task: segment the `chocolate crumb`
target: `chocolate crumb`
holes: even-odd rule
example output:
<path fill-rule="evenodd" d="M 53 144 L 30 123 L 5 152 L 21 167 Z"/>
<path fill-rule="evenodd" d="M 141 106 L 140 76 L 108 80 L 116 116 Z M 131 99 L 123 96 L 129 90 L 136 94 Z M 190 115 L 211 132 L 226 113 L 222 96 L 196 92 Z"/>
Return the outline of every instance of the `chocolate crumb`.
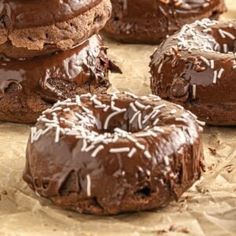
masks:
<path fill-rule="evenodd" d="M 209 150 L 211 154 L 215 156 L 217 153 L 216 149 L 214 148 L 208 147 Z"/>

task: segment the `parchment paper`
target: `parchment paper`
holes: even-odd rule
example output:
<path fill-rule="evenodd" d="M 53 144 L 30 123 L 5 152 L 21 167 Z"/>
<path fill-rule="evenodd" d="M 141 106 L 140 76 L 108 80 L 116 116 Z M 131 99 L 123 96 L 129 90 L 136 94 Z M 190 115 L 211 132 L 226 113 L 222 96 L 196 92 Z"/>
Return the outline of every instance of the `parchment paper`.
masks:
<path fill-rule="evenodd" d="M 20 125 L 8 123 L 0 123 L 0 236 L 11 235 L 44 235 L 87 236 L 118 235 L 131 236 L 181 235 L 212 236 L 225 235 L 236 235 L 236 128 L 221 128 L 209 127 L 204 130 L 204 144 L 207 168 L 206 172 L 200 181 L 187 192 L 183 196 L 178 203 L 173 203 L 165 209 L 149 212 L 122 215 L 115 217 L 98 217 L 78 214 L 73 212 L 61 210 L 52 205 L 49 201 L 37 197 L 26 185 L 21 179 L 25 161 L 25 149 L 30 127 L 25 125 Z M 121 66 L 124 75 L 112 75 L 113 90 L 127 90 L 142 95 L 150 93 L 148 68 L 149 58 L 155 48 L 154 46 L 136 45 L 123 45 L 108 41 L 110 56 Z M 236 0 L 229 0 L 230 12 L 224 17 L 236 16 Z"/>

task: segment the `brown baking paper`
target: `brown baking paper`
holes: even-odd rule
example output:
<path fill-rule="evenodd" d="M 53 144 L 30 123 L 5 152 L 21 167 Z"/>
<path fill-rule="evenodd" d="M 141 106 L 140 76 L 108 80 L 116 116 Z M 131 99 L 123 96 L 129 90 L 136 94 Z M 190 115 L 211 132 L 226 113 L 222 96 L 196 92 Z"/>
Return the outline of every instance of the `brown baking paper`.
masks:
<path fill-rule="evenodd" d="M 204 145 L 207 169 L 203 177 L 187 192 L 183 195 L 179 202 L 174 202 L 165 209 L 148 212 L 121 215 L 114 217 L 100 217 L 84 215 L 59 209 L 46 200 L 38 197 L 29 189 L 22 179 L 22 173 L 25 161 L 25 150 L 30 128 L 30 126 L 7 123 L 0 123 L 0 236 L 11 235 L 23 236 L 34 235 L 97 236 L 109 235 L 140 236 L 172 235 L 177 236 L 181 235 L 212 236 L 224 235 L 225 236 L 236 235 L 236 128 L 219 128 L 209 127 L 204 130 Z M 112 75 L 113 90 L 127 90 L 142 95 L 150 93 L 148 68 L 149 58 L 155 48 L 154 46 L 124 45 L 108 41 L 110 55 L 123 70 L 123 75 Z M 236 4 L 235 0 L 228 0 L 231 4 L 230 11 L 226 17 L 236 15 Z"/>

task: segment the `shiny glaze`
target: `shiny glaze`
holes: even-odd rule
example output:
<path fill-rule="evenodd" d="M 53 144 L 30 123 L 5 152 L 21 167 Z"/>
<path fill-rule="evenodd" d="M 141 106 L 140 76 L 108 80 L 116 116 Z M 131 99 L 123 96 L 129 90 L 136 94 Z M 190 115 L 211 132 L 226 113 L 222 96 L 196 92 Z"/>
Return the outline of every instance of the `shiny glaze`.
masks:
<path fill-rule="evenodd" d="M 14 29 L 18 29 L 31 27 L 44 26 L 53 24 L 70 19 L 84 13 L 100 3 L 103 0 L 0 0 L 0 16 L 2 20 L 0 26 L 9 30 Z"/>
<path fill-rule="evenodd" d="M 59 99 L 65 98 L 76 92 L 76 87 L 82 87 L 84 84 L 105 76 L 106 72 L 97 70 L 96 65 L 96 60 L 100 53 L 101 42 L 99 36 L 94 36 L 80 46 L 70 50 L 54 54 L 35 58 L 27 60 L 10 60 L 6 58 L 0 61 L 0 81 L 1 97 L 3 97 L 9 85 L 13 83 L 18 85 L 20 93 L 27 95 L 31 94 L 34 91 L 39 94 L 45 99 L 51 102 L 55 102 Z M 69 87 L 61 88 L 57 80 L 60 82 L 64 82 L 64 85 Z"/>
<path fill-rule="evenodd" d="M 178 199 L 184 191 L 192 185 L 199 177 L 201 172 L 203 155 L 201 141 L 201 129 L 193 115 L 185 111 L 180 107 L 164 101 L 157 97 L 151 96 L 139 98 L 130 94 L 94 95 L 88 94 L 56 104 L 49 110 L 44 112 L 32 130 L 27 149 L 27 161 L 24 173 L 24 179 L 32 189 L 42 196 L 50 199 L 60 206 L 81 212 L 96 214 L 116 214 L 121 212 L 151 209 L 164 206 L 174 199 Z M 159 111 L 140 126 L 138 119 L 133 119 L 136 112 L 140 111 L 141 120 L 143 120 L 155 110 Z M 149 131 L 153 134 L 141 137 L 139 135 L 148 134 Z M 114 114 L 121 109 L 125 111 L 118 114 Z M 121 151 L 122 148 L 129 148 L 129 151 Z M 113 115 L 106 126 L 108 117 Z M 130 153 L 132 149 L 136 150 L 131 156 Z M 51 123 L 57 125 L 50 128 Z M 133 104 L 137 111 L 130 105 Z M 99 149 L 100 145 L 104 147 Z"/>
<path fill-rule="evenodd" d="M 179 29 L 184 24 L 193 22 L 194 20 L 206 17 L 216 17 L 220 14 L 225 11 L 224 0 L 214 0 L 210 1 L 206 0 L 185 0 L 177 2 L 173 0 L 166 1 L 146 0 L 147 1 L 139 0 L 112 0 L 113 10 L 112 16 L 105 30 L 109 35 L 113 34 L 121 40 L 127 41 L 157 43 L 164 39 L 168 35 L 172 34 Z"/>
<path fill-rule="evenodd" d="M 179 103 L 192 111 L 202 119 L 211 124 L 226 124 L 231 125 L 236 124 L 236 119 L 234 118 L 233 111 L 236 107 L 236 83 L 233 82 L 236 75 L 236 59 L 235 55 L 236 49 L 235 45 L 236 33 L 236 21 L 221 23 L 209 21 L 210 26 L 204 26 L 202 22 L 184 26 L 181 31 L 170 37 L 166 41 L 162 43 L 153 55 L 152 60 L 150 65 L 152 74 L 151 83 L 152 92 L 168 100 Z M 225 111 L 225 116 L 221 114 Z"/>

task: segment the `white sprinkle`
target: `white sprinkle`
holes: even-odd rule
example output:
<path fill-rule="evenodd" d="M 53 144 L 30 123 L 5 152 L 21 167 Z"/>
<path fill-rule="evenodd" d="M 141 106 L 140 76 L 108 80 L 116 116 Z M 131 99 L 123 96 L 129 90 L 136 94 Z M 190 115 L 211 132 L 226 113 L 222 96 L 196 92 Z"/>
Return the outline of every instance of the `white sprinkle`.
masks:
<path fill-rule="evenodd" d="M 36 127 L 32 127 L 31 130 L 31 143 L 35 142 L 34 141 L 34 136 L 36 131 L 37 131 Z"/>
<path fill-rule="evenodd" d="M 193 99 L 196 99 L 196 95 L 197 87 L 194 83 L 192 86 Z"/>
<path fill-rule="evenodd" d="M 160 110 L 154 110 L 152 115 L 151 118 L 152 119 L 154 119 L 160 112 Z"/>
<path fill-rule="evenodd" d="M 81 148 L 81 151 L 84 152 L 87 146 L 87 142 L 86 139 L 83 139 L 83 144 Z"/>
<path fill-rule="evenodd" d="M 86 175 L 87 183 L 87 196 L 91 196 L 91 180 L 90 175 Z"/>
<path fill-rule="evenodd" d="M 157 101 L 161 100 L 162 99 L 158 96 L 153 94 L 149 94 L 148 97 L 152 98 Z"/>
<path fill-rule="evenodd" d="M 80 107 L 81 105 L 81 100 L 79 95 L 76 95 L 76 102 Z"/>
<path fill-rule="evenodd" d="M 133 111 L 136 112 L 138 111 L 134 104 L 135 103 L 131 103 L 129 104 Z"/>
<path fill-rule="evenodd" d="M 111 119 L 113 117 L 117 115 L 125 112 L 127 110 L 125 109 L 121 109 L 120 111 L 116 111 L 110 114 L 106 119 L 104 125 L 104 129 L 106 130 L 108 128 L 109 122 Z"/>
<path fill-rule="evenodd" d="M 56 127 L 55 138 L 55 143 L 58 143 L 60 138 L 60 127 L 58 126 Z"/>
<path fill-rule="evenodd" d="M 219 32 L 222 38 L 225 38 L 226 36 L 233 40 L 235 40 L 235 36 L 231 33 L 223 30 L 221 29 L 219 29 Z"/>
<path fill-rule="evenodd" d="M 170 112 L 171 115 L 175 114 L 177 111 L 176 109 L 172 109 Z"/>
<path fill-rule="evenodd" d="M 140 109 L 145 109 L 147 107 L 136 100 L 135 102 L 134 102 L 136 106 Z"/>
<path fill-rule="evenodd" d="M 160 74 L 163 66 L 163 62 L 159 65 L 157 73 Z"/>
<path fill-rule="evenodd" d="M 166 166 L 169 166 L 170 165 L 169 158 L 168 156 L 164 156 L 164 161 Z"/>
<path fill-rule="evenodd" d="M 99 152 L 104 149 L 104 146 L 103 145 L 99 145 L 93 152 L 91 155 L 93 158 L 96 157 Z"/>
<path fill-rule="evenodd" d="M 124 93 L 129 96 L 136 99 L 139 97 L 134 94 L 130 92 L 126 91 Z"/>
<path fill-rule="evenodd" d="M 152 157 L 149 151 L 147 149 L 144 153 L 145 156 L 149 159 L 153 158 Z"/>
<path fill-rule="evenodd" d="M 140 172 L 144 172 L 142 167 L 139 166 L 137 167 Z"/>
<path fill-rule="evenodd" d="M 112 153 L 119 153 L 130 152 L 130 148 L 126 147 L 121 148 L 123 147 L 119 148 L 111 148 L 109 152 Z"/>
<path fill-rule="evenodd" d="M 146 132 L 141 132 L 143 133 L 137 133 L 133 134 L 135 135 L 135 137 L 141 138 L 150 137 L 150 133 Z"/>
<path fill-rule="evenodd" d="M 186 123 L 186 119 L 184 118 L 183 118 L 178 117 L 174 119 L 179 122 L 183 122 Z"/>
<path fill-rule="evenodd" d="M 198 120 L 197 119 L 197 123 L 202 126 L 205 126 L 206 124 L 206 122 Z"/>
<path fill-rule="evenodd" d="M 159 118 L 157 118 L 153 123 L 154 126 L 156 126 L 159 121 Z"/>
<path fill-rule="evenodd" d="M 164 133 L 164 130 L 162 128 L 158 127 L 153 127 L 153 130 L 156 132 Z"/>
<path fill-rule="evenodd" d="M 128 157 L 130 158 L 134 157 L 133 156 L 137 151 L 137 149 L 136 148 L 132 148 L 130 152 L 128 153 Z"/>
<path fill-rule="evenodd" d="M 151 174 L 150 170 L 146 170 L 147 175 L 150 176 L 151 176 Z"/>
<path fill-rule="evenodd" d="M 213 77 L 213 83 L 216 84 L 217 80 L 217 71 L 215 69 Z"/>
<path fill-rule="evenodd" d="M 62 110 L 65 112 L 70 112 L 71 111 L 70 107 L 67 107 Z M 52 111 L 55 112 L 55 109 Z"/>
<path fill-rule="evenodd" d="M 88 152 L 94 149 L 95 147 L 94 143 L 93 145 L 92 143 L 91 145 L 87 147 L 87 148 L 83 151 Z"/>
<path fill-rule="evenodd" d="M 180 109 L 180 110 L 184 110 L 183 106 L 179 105 L 180 104 L 176 104 L 174 105 Z"/>
<path fill-rule="evenodd" d="M 200 56 L 200 59 L 204 62 L 209 66 L 210 66 L 209 60 L 206 58 L 202 56 Z"/>
<path fill-rule="evenodd" d="M 91 97 L 92 96 L 91 93 L 88 93 L 80 95 L 81 99 L 83 97 Z"/>
<path fill-rule="evenodd" d="M 140 143 L 137 141 L 136 140 L 135 144 L 139 149 L 144 150 L 145 150 L 145 146 Z"/>
<path fill-rule="evenodd" d="M 132 124 L 135 119 L 141 112 L 140 111 L 136 111 L 138 112 L 134 113 L 133 117 L 130 119 L 129 123 Z"/>
<path fill-rule="evenodd" d="M 103 110 L 105 112 L 107 112 L 109 110 L 110 106 L 107 105 Z"/>
<path fill-rule="evenodd" d="M 228 45 L 227 44 L 223 44 L 223 49 L 224 53 L 228 53 Z"/>
<path fill-rule="evenodd" d="M 214 69 L 214 60 L 210 60 L 210 68 L 213 69 Z"/>
<path fill-rule="evenodd" d="M 224 72 L 224 70 L 225 69 L 221 68 L 218 74 L 218 78 L 219 80 Z"/>
<path fill-rule="evenodd" d="M 138 123 L 139 129 L 142 129 L 142 115 L 143 114 L 139 113 L 138 118 Z"/>

